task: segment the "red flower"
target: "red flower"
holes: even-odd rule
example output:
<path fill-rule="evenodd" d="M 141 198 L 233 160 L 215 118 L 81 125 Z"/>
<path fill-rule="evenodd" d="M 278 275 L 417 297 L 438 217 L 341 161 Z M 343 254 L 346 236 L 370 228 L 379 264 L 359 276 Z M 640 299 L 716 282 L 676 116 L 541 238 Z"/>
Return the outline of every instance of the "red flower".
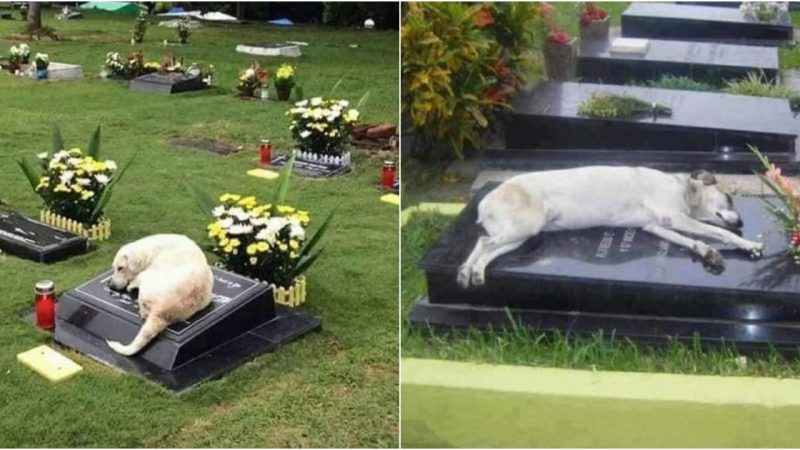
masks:
<path fill-rule="evenodd" d="M 542 2 L 540 5 L 539 10 L 540 18 L 545 19 L 549 18 L 552 14 L 553 8 L 551 4 L 546 2 Z"/>
<path fill-rule="evenodd" d="M 793 231 L 791 234 L 790 242 L 793 247 L 800 247 L 800 231 Z"/>
<path fill-rule="evenodd" d="M 571 40 L 567 33 L 561 30 L 554 28 L 548 33 L 548 40 L 551 42 L 564 45 L 569 43 Z"/>
<path fill-rule="evenodd" d="M 495 86 L 484 91 L 481 95 L 481 99 L 484 101 L 489 101 L 495 103 L 501 103 L 505 101 L 506 93 L 504 89 Z"/>
<path fill-rule="evenodd" d="M 479 27 L 484 27 L 495 23 L 494 17 L 489 9 L 484 7 L 477 11 L 476 18 L 476 25 Z"/>
<path fill-rule="evenodd" d="M 597 7 L 592 3 L 587 3 L 585 8 L 581 15 L 580 20 L 581 25 L 586 25 L 592 22 L 599 21 L 606 19 L 608 15 L 606 11 L 603 8 Z"/>
<path fill-rule="evenodd" d="M 503 60 L 498 59 L 494 66 L 495 75 L 499 78 L 503 78 L 512 74 L 511 69 L 505 64 Z"/>

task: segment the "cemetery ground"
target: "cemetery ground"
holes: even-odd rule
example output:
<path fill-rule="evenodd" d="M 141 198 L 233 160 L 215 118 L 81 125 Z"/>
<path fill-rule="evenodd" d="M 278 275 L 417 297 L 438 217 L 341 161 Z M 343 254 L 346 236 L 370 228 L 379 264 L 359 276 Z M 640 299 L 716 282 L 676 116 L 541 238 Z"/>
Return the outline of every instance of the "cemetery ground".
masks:
<path fill-rule="evenodd" d="M 716 349 L 700 348 L 699 343 L 687 344 L 671 343 L 662 348 L 646 347 L 612 335 L 611 329 L 590 338 L 579 338 L 533 332 L 521 326 L 489 331 L 456 331 L 436 334 L 409 326 L 408 317 L 413 304 L 427 291 L 425 275 L 419 264 L 426 252 L 455 219 L 455 215 L 427 211 L 412 213 L 401 229 L 402 253 L 401 278 L 402 353 L 404 358 L 423 358 L 546 367 L 643 372 L 664 372 L 668 373 L 797 377 L 800 372 L 800 360 L 789 360 L 775 351 L 742 360 L 736 349 L 730 346 Z M 472 184 L 481 168 L 474 152 L 468 152 L 463 161 L 418 161 L 408 157 L 408 140 L 404 140 L 402 198 L 404 210 L 424 202 L 465 203 L 470 199 Z M 572 36 L 578 36 L 577 8 L 574 3 L 553 2 L 552 7 L 561 13 L 553 14 L 558 26 Z M 800 69 L 800 47 L 780 47 L 779 52 L 780 69 Z M 619 27 L 621 14 L 630 3 L 599 2 L 595 3 L 608 11 L 612 27 Z M 529 84 L 534 85 L 545 76 L 540 51 L 533 51 L 535 63 Z M 791 11 L 793 26 L 800 26 L 800 13 Z M 749 180 L 748 186 L 758 186 L 761 182 Z"/>
<path fill-rule="evenodd" d="M 86 139 L 99 122 L 102 127 L 102 156 L 122 163 L 138 152 L 138 157 L 118 186 L 106 211 L 113 224 L 112 238 L 89 253 L 52 265 L 37 264 L 7 255 L 0 256 L 0 339 L 5 343 L 0 351 L 0 443 L 4 446 L 49 447 L 142 447 L 146 446 L 211 447 L 380 447 L 397 445 L 398 370 L 397 365 L 397 209 L 378 200 L 377 185 L 382 161 L 364 151 L 355 151 L 353 173 L 324 182 L 293 177 L 288 201 L 312 213 L 312 231 L 335 206 L 339 209 L 324 240 L 325 253 L 309 273 L 309 299 L 302 307 L 321 318 L 324 328 L 241 366 L 221 377 L 177 396 L 156 385 L 109 368 L 75 352 L 58 348 L 85 368 L 78 376 L 60 384 L 51 384 L 14 360 L 16 354 L 42 344 L 52 344 L 50 335 L 23 321 L 19 314 L 31 306 L 34 282 L 53 278 L 60 293 L 108 269 L 116 250 L 125 243 L 153 233 L 180 232 L 204 243 L 206 222 L 182 184 L 188 180 L 217 195 L 232 192 L 268 197 L 275 183 L 248 176 L 244 172 L 256 166 L 259 138 L 270 138 L 276 151 L 288 150 L 291 143 L 286 112 L 290 103 L 243 101 L 235 97 L 236 76 L 253 58 L 233 51 L 238 42 L 308 41 L 300 59 L 259 59 L 273 71 L 281 61 L 295 65 L 306 96 L 326 95 L 342 76 L 334 96 L 355 102 L 369 89 L 369 100 L 361 109 L 363 119 L 397 123 L 397 33 L 302 26 L 277 28 L 255 25 L 221 27 L 205 24 L 191 35 L 188 45 L 162 45 L 165 39 L 176 41 L 175 30 L 149 25 L 144 45 L 129 44 L 134 17 L 84 11 L 85 20 L 62 22 L 54 20 L 55 9 L 43 10 L 44 23 L 57 29 L 63 41 L 29 41 L 14 34 L 23 26 L 21 21 L 0 21 L 0 49 L 26 40 L 34 52 L 49 53 L 51 60 L 83 65 L 85 81 L 40 82 L 0 73 L 0 148 L 0 197 L 14 209 L 36 218 L 41 205 L 14 161 L 49 149 L 52 124 L 59 123 L 67 146 L 86 148 Z M 97 75 L 108 51 L 117 51 L 124 55 L 140 47 L 148 59 L 159 60 L 169 50 L 188 63 L 214 64 L 216 71 L 212 90 L 167 96 L 130 91 L 127 82 L 100 80 Z M 220 140 L 243 146 L 242 152 L 227 156 L 173 147 L 165 139 L 176 136 Z"/>

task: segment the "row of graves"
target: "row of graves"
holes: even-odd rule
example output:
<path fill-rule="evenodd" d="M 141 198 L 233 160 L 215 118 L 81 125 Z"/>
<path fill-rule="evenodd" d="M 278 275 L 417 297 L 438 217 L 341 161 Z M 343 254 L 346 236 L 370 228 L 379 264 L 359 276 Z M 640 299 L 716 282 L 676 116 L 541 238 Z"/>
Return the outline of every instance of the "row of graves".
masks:
<path fill-rule="evenodd" d="M 754 12 L 754 5 L 715 6 L 692 4 L 632 3 L 621 16 L 621 29 L 610 29 L 605 16 L 605 31 L 569 44 L 562 59 L 550 62 L 545 48 L 545 63 L 562 64 L 558 71 L 548 67 L 549 78 L 516 97 L 501 136 L 485 154 L 484 169 L 495 173 L 560 169 L 594 165 L 644 166 L 669 172 L 713 171 L 718 173 L 747 174 L 767 169 L 778 198 L 733 197 L 734 204 L 743 219 L 742 236 L 765 243 L 765 254 L 760 260 L 723 244 L 714 244 L 728 261 L 723 271 L 713 270 L 691 252 L 637 229 L 604 228 L 542 233 L 488 265 L 485 285 L 462 288 L 456 276 L 484 230 L 476 224 L 478 203 L 497 183 L 476 187 L 476 195 L 419 262 L 427 277 L 428 292 L 409 313 L 411 326 L 442 331 L 469 327 L 499 329 L 517 324 L 535 329 L 587 337 L 600 332 L 649 344 L 698 340 L 704 345 L 732 344 L 742 352 L 762 352 L 771 348 L 795 354 L 800 344 L 800 273 L 796 264 L 797 198 L 789 181 L 774 167 L 762 168 L 761 155 L 787 172 L 798 172 L 797 139 L 800 127 L 789 99 L 729 94 L 722 89 L 706 92 L 652 87 L 647 83 L 667 75 L 720 86 L 755 75 L 764 82 L 782 86 L 777 47 L 793 44 L 794 33 L 786 4 L 769 3 L 771 10 Z M 789 211 L 776 220 L 764 205 L 765 199 Z"/>

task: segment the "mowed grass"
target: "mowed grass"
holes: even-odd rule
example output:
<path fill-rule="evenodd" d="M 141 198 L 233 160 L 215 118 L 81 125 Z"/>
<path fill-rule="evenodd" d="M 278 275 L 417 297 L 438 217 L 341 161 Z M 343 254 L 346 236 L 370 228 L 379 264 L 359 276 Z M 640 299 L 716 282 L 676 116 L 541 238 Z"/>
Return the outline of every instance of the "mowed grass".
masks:
<path fill-rule="evenodd" d="M 339 210 L 324 240 L 325 253 L 309 273 L 309 298 L 305 308 L 323 319 L 323 330 L 249 362 L 221 378 L 176 397 L 156 385 L 106 367 L 76 352 L 65 352 L 86 369 L 74 379 L 53 385 L 17 362 L 14 355 L 41 344 L 52 344 L 51 336 L 24 322 L 18 314 L 31 306 L 34 281 L 53 278 L 59 291 L 67 290 L 108 268 L 115 252 L 124 243 L 153 233 L 182 232 L 202 243 L 206 221 L 184 190 L 183 181 L 191 181 L 218 195 L 226 191 L 268 196 L 275 183 L 244 175 L 255 165 L 259 137 L 271 138 L 278 152 L 290 148 L 286 103 L 243 101 L 234 97 L 236 76 L 253 58 L 234 52 L 236 43 L 296 40 L 310 43 L 295 64 L 306 95 L 327 95 L 334 83 L 344 77 L 334 96 L 355 101 L 370 90 L 369 102 L 362 108 L 363 120 L 398 122 L 398 33 L 303 26 L 281 29 L 257 25 L 223 27 L 205 26 L 193 33 L 188 45 L 164 47 L 163 39 L 175 40 L 175 31 L 151 25 L 142 46 L 129 44 L 132 17 L 85 11 L 86 20 L 61 23 L 53 19 L 54 9 L 44 11 L 45 23 L 58 29 L 65 41 L 29 41 L 33 52 L 48 53 L 52 61 L 82 64 L 87 77 L 86 81 L 46 83 L 0 73 L 0 197 L 20 211 L 36 217 L 41 204 L 13 160 L 49 149 L 52 123 L 60 123 L 67 146 L 85 146 L 95 125 L 102 124 L 102 156 L 123 162 L 138 152 L 138 159 L 118 187 L 106 213 L 113 222 L 113 238 L 90 253 L 50 266 L 0 255 L 0 434 L 0 447 L 137 447 L 141 446 L 216 447 L 304 447 L 397 446 L 398 385 L 397 298 L 398 287 L 397 208 L 381 203 L 374 185 L 379 181 L 380 161 L 357 151 L 353 174 L 324 182 L 293 178 L 288 201 L 311 212 L 317 223 L 336 206 Z M 160 60 L 167 49 L 186 61 L 216 66 L 215 89 L 206 92 L 164 96 L 130 91 L 126 82 L 100 80 L 97 75 L 108 51 L 127 52 L 142 47 L 148 60 Z M 227 157 L 173 148 L 163 140 L 170 136 L 191 136 L 222 140 L 245 146 L 241 153 Z M 19 40 L 10 36 L 22 26 L 20 21 L 0 21 L 0 54 Z M 261 63 L 274 70 L 283 59 L 261 59 Z"/>
<path fill-rule="evenodd" d="M 407 321 L 408 313 L 414 304 L 427 290 L 424 272 L 416 266 L 427 250 L 449 226 L 454 217 L 433 213 L 414 213 L 401 231 L 403 263 L 401 272 L 402 290 L 402 350 L 404 357 L 429 358 L 504 364 L 583 369 L 718 375 L 793 377 L 800 376 L 800 360 L 785 358 L 774 351 L 742 359 L 734 347 L 704 348 L 696 341 L 688 344 L 673 342 L 658 348 L 639 345 L 631 341 L 614 336 L 611 329 L 587 338 L 580 338 L 531 330 L 517 324 L 511 324 L 505 329 L 486 331 L 471 330 L 434 333 L 425 329 L 411 328 Z"/>

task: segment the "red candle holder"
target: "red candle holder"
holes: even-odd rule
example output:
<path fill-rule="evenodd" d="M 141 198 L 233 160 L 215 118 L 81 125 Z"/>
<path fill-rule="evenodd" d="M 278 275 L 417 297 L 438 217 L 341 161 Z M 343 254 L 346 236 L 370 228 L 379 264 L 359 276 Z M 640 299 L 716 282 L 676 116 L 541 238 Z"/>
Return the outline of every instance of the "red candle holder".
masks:
<path fill-rule="evenodd" d="M 54 291 L 54 282 L 49 280 L 43 280 L 35 283 L 35 305 L 36 325 L 45 330 L 52 331 L 55 327 L 55 311 L 56 297 Z"/>
<path fill-rule="evenodd" d="M 272 147 L 270 140 L 266 139 L 262 139 L 259 150 L 260 156 L 260 165 L 263 167 L 267 167 L 270 165 L 272 157 L 271 155 Z"/>
<path fill-rule="evenodd" d="M 381 182 L 381 186 L 382 188 L 391 190 L 393 188 L 395 176 L 395 165 L 393 161 L 384 161 Z"/>

